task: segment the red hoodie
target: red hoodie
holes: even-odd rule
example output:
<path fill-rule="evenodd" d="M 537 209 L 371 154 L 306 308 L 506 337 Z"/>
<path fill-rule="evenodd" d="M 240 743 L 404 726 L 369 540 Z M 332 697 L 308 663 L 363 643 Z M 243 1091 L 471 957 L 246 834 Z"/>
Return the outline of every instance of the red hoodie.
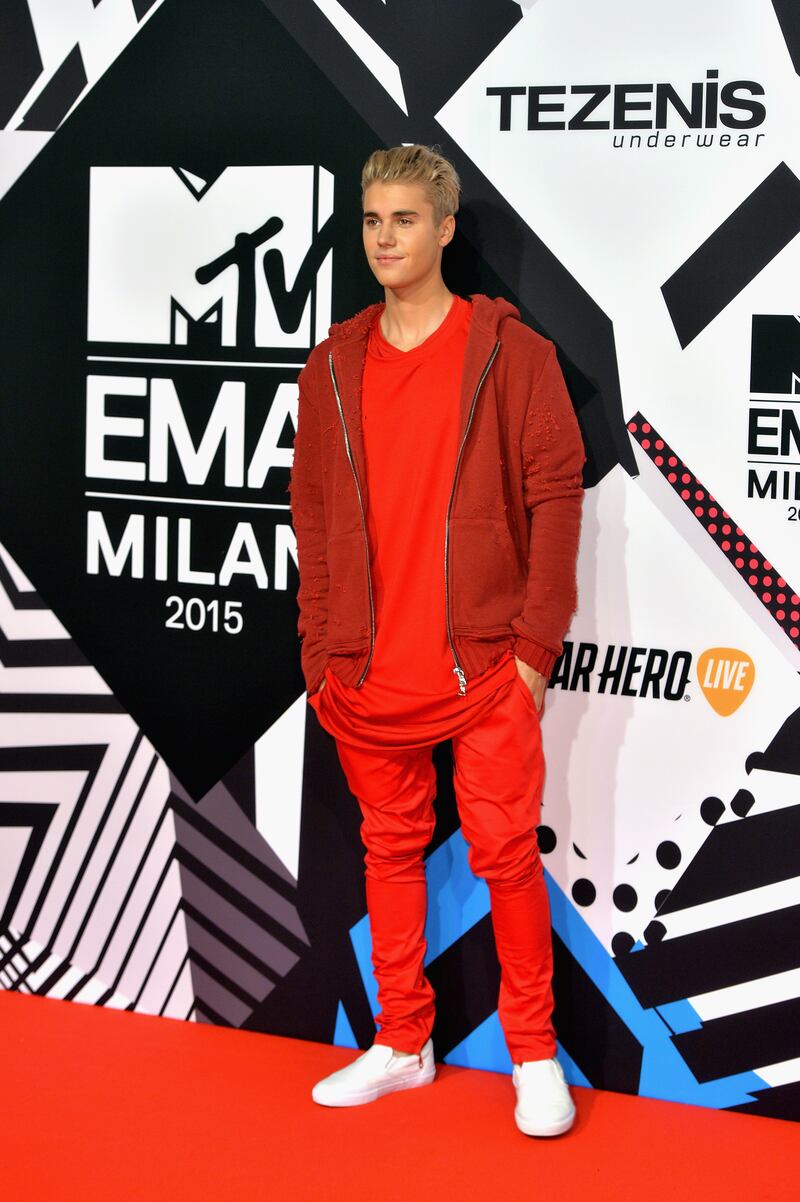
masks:
<path fill-rule="evenodd" d="M 524 325 L 514 304 L 475 293 L 460 394 L 458 451 L 446 519 L 443 562 L 447 633 L 460 693 L 507 649 L 547 676 L 551 672 L 576 605 L 575 567 L 580 529 L 584 448 L 552 343 Z M 361 389 L 369 328 L 385 305 L 381 301 L 330 327 L 329 336 L 314 348 L 298 378 L 299 405 L 290 488 L 300 581 L 298 593 L 301 664 L 309 695 L 321 686 L 326 665 L 344 683 L 358 689 L 367 675 L 375 640 L 374 594 L 367 533 L 368 490 L 362 424 Z"/>

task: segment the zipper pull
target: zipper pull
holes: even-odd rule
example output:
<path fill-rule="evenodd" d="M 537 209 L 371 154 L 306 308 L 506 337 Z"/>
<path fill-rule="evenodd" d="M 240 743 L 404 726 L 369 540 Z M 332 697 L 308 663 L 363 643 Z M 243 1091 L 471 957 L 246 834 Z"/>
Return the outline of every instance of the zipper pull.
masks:
<path fill-rule="evenodd" d="M 456 666 L 451 670 L 458 676 L 459 684 L 459 695 L 465 695 L 466 691 L 466 678 L 464 672 L 460 667 Z"/>
<path fill-rule="evenodd" d="M 420 1069 L 424 1068 L 423 1067 L 423 1059 L 421 1049 L 418 1054 L 419 1066 Z"/>

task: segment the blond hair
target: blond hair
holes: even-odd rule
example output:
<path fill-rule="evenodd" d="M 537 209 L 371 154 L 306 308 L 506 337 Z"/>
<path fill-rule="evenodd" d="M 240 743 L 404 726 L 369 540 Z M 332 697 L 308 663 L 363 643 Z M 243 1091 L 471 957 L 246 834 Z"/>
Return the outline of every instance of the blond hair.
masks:
<path fill-rule="evenodd" d="M 459 205 L 460 179 L 453 164 L 438 152 L 438 147 L 413 143 L 374 151 L 365 162 L 361 177 L 362 206 L 367 188 L 374 183 L 418 183 L 422 185 L 428 199 L 433 206 L 433 222 L 437 228 L 446 216 L 457 212 Z"/>

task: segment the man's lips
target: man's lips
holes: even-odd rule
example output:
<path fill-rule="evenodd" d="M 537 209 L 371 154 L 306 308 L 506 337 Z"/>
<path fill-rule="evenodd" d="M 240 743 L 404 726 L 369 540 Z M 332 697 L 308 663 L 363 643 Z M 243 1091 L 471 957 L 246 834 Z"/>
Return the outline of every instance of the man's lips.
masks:
<path fill-rule="evenodd" d="M 380 255 L 376 257 L 377 261 L 382 263 L 391 262 L 396 262 L 401 260 L 401 256 L 394 256 L 386 255 L 384 256 Z"/>

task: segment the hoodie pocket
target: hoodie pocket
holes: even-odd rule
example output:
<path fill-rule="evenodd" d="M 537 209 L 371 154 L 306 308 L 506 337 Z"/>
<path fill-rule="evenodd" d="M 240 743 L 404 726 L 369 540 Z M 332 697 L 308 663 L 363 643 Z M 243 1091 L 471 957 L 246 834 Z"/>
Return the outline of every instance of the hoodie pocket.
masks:
<path fill-rule="evenodd" d="M 510 529 L 504 520 L 484 518 L 451 518 L 449 555 L 452 615 L 454 628 L 460 631 L 479 631 L 508 625 L 523 608 L 526 578 Z"/>
<path fill-rule="evenodd" d="M 370 635 L 370 610 L 365 547 L 363 534 L 360 528 L 343 534 L 330 536 L 327 546 L 327 555 L 329 579 L 327 624 L 325 645 L 328 651 L 341 650 L 361 647 Z"/>

